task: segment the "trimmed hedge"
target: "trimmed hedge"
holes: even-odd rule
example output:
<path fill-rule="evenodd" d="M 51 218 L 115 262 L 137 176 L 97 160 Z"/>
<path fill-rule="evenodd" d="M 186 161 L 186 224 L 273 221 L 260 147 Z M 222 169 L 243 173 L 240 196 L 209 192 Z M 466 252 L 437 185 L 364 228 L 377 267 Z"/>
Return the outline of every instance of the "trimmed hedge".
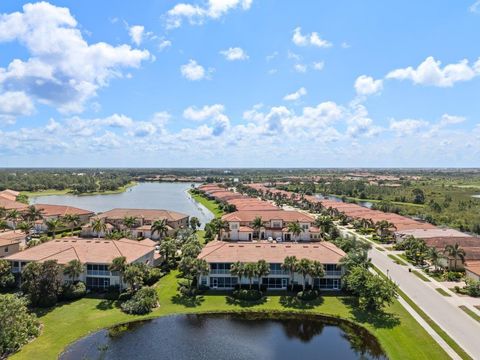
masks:
<path fill-rule="evenodd" d="M 263 296 L 262 292 L 256 289 L 239 289 L 233 291 L 233 297 L 239 300 L 250 301 L 256 301 L 260 300 Z"/>
<path fill-rule="evenodd" d="M 308 301 L 315 300 L 317 297 L 318 299 L 319 294 L 317 290 L 304 290 L 306 291 L 301 291 L 297 293 L 297 298 L 303 301 Z"/>

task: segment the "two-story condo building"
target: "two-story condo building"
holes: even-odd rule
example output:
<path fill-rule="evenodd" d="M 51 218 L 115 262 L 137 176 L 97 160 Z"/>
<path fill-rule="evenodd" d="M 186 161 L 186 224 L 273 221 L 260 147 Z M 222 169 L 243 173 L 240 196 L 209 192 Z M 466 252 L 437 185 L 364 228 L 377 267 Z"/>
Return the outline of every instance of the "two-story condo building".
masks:
<path fill-rule="evenodd" d="M 65 265 L 72 260 L 79 260 L 84 266 L 84 270 L 78 280 L 84 281 L 88 289 L 104 289 L 110 286 L 120 286 L 120 277 L 118 273 L 109 271 L 108 268 L 114 258 L 125 256 L 127 264 L 136 263 L 143 263 L 153 267 L 154 262 L 155 242 L 148 240 L 139 241 L 126 239 L 117 240 L 91 239 L 86 239 L 70 237 L 50 241 L 6 257 L 5 259 L 10 261 L 12 266 L 12 272 L 20 277 L 21 272 L 23 267 L 30 262 L 41 262 L 49 260 L 55 260 L 61 265 Z M 71 279 L 64 277 L 65 282 Z M 126 285 L 122 283 L 122 288 Z"/>
<path fill-rule="evenodd" d="M 4 231 L 0 233 L 0 258 L 3 258 L 18 252 L 25 246 L 25 234 L 19 231 Z"/>
<path fill-rule="evenodd" d="M 227 214 L 221 219 L 229 223 L 229 231 L 222 231 L 221 240 L 244 241 L 272 239 L 278 242 L 285 241 L 317 241 L 321 239 L 320 234 L 320 230 L 314 226 L 314 217 L 298 211 L 286 211 L 280 210 L 250 211 L 239 211 Z M 297 222 L 302 230 L 300 234 L 293 234 L 289 231 L 288 224 Z M 263 225 L 261 228 L 254 228 L 254 222 L 256 218 L 261 218 Z"/>
<path fill-rule="evenodd" d="M 207 244 L 203 249 L 198 258 L 206 260 L 210 267 L 209 275 L 200 277 L 200 284 L 215 289 L 230 289 L 239 284 L 249 284 L 249 279 L 244 277 L 240 279 L 230 274 L 230 265 L 238 261 L 242 263 L 253 263 L 263 259 L 270 265 L 270 273 L 265 277 L 253 279 L 253 284 L 260 283 L 269 289 L 286 289 L 292 281 L 291 274 L 282 270 L 282 264 L 287 256 L 294 256 L 299 260 L 303 258 L 320 262 L 324 265 L 325 273 L 323 277 L 314 279 L 307 275 L 306 283 L 318 289 L 333 290 L 340 289 L 343 269 L 340 263 L 341 258 L 345 256 L 344 252 L 331 243 L 327 242 L 311 243 L 307 244 L 301 243 L 285 243 L 253 242 L 236 242 L 214 241 Z M 303 275 L 294 272 L 293 283 L 303 285 Z"/>
<path fill-rule="evenodd" d="M 165 220 L 167 225 L 169 237 L 178 229 L 189 227 L 189 216 L 185 214 L 169 210 L 149 209 L 136 209 L 116 208 L 97 215 L 91 219 L 101 219 L 107 226 L 107 233 L 114 230 L 127 230 L 136 238 L 147 238 L 156 240 L 160 240 L 160 234 L 157 232 L 152 233 L 151 228 L 153 223 L 158 220 Z M 92 228 L 91 223 L 82 227 L 82 236 L 91 237 L 105 237 L 104 233 L 97 234 Z M 127 217 L 135 218 L 136 222 L 134 227 L 128 229 L 124 222 Z"/>
<path fill-rule="evenodd" d="M 65 216 L 70 215 L 77 215 L 79 219 L 79 226 L 86 224 L 95 213 L 92 211 L 66 205 L 38 204 L 34 204 L 35 208 L 41 213 L 42 219 L 35 221 L 34 229 L 38 232 L 44 232 L 48 230 L 47 221 L 57 219 L 64 220 Z M 70 225 L 66 222 L 63 226 L 67 227 Z"/>

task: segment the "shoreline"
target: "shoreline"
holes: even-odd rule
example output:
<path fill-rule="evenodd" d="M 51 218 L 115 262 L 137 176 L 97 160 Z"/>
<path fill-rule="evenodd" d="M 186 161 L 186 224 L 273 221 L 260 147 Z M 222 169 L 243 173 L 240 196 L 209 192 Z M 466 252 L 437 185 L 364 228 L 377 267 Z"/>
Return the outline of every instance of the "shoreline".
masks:
<path fill-rule="evenodd" d="M 29 198 L 35 198 L 45 196 L 65 195 L 78 196 L 86 196 L 103 195 L 107 195 L 123 193 L 127 191 L 128 189 L 138 185 L 138 181 L 133 181 L 115 190 L 99 191 L 91 192 L 87 193 L 75 194 L 69 189 L 61 190 L 50 189 L 42 191 L 34 192 L 24 191 L 20 192 L 20 195 L 25 195 Z"/>

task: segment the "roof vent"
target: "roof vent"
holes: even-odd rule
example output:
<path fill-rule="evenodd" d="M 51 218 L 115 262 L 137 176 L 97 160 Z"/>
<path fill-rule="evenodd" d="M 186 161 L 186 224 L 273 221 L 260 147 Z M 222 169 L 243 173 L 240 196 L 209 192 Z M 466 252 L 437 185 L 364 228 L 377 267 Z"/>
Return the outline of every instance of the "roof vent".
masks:
<path fill-rule="evenodd" d="M 85 242 L 90 243 L 91 243 L 91 240 L 88 240 Z"/>
<path fill-rule="evenodd" d="M 244 246 L 245 245 L 240 245 L 238 246 L 243 248 Z"/>
<path fill-rule="evenodd" d="M 291 248 L 291 246 L 290 245 L 286 245 L 286 248 Z"/>
<path fill-rule="evenodd" d="M 261 246 L 260 245 L 256 245 L 255 247 L 260 248 Z"/>
<path fill-rule="evenodd" d="M 319 246 L 313 246 L 313 248 L 319 248 Z"/>
<path fill-rule="evenodd" d="M 303 248 L 308 248 L 308 246 L 304 245 Z"/>

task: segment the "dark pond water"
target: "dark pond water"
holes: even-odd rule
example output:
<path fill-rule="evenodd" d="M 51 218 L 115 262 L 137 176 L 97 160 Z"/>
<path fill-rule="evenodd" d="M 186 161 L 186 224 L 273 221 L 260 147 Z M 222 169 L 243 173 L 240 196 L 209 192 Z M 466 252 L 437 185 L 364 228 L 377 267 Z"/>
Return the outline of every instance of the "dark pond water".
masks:
<path fill-rule="evenodd" d="M 341 196 L 330 195 L 324 196 L 320 194 L 317 194 L 316 197 L 320 199 L 325 199 L 332 200 L 338 202 L 343 202 Z M 373 204 L 372 202 L 366 201 L 359 201 L 355 203 L 366 208 L 371 208 Z"/>
<path fill-rule="evenodd" d="M 69 194 L 32 197 L 30 200 L 31 204 L 38 203 L 64 205 L 69 205 L 97 212 L 103 212 L 115 208 L 167 209 L 184 213 L 189 215 L 198 217 L 203 225 L 213 219 L 213 214 L 207 209 L 193 200 L 186 191 L 191 187 L 191 183 L 140 183 L 130 188 L 125 192 L 117 194 L 95 195 L 86 195 L 80 196 Z"/>
<path fill-rule="evenodd" d="M 103 330 L 86 337 L 73 344 L 60 356 L 60 360 L 95 359 L 117 359 L 208 360 L 212 359 L 219 360 L 227 359 L 236 360 L 267 360 L 340 359 L 344 360 L 355 359 L 386 359 L 375 338 L 362 328 L 329 324 L 327 320 L 318 320 L 303 318 L 286 318 L 279 320 L 266 319 L 260 315 L 182 315 L 165 317 L 108 330 Z"/>

